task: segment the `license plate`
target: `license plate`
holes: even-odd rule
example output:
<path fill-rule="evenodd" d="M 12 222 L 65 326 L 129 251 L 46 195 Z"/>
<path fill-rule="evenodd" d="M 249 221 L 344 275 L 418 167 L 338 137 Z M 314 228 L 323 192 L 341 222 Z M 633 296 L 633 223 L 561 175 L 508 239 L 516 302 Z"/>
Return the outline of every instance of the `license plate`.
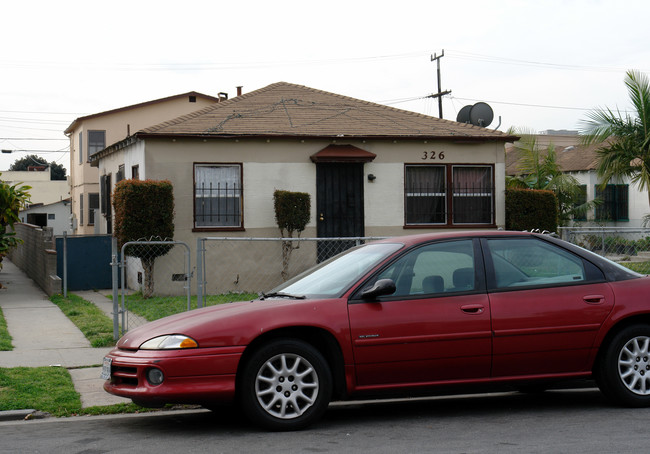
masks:
<path fill-rule="evenodd" d="M 105 380 L 110 379 L 111 375 L 111 370 L 112 358 L 105 357 L 103 358 L 102 371 L 100 377 L 100 378 Z"/>

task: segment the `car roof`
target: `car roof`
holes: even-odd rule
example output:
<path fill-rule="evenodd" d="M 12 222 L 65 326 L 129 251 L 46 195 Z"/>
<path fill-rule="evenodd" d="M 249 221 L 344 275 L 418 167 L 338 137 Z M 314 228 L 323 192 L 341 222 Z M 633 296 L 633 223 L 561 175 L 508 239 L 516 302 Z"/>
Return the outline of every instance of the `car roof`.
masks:
<path fill-rule="evenodd" d="M 517 231 L 496 230 L 488 231 L 462 231 L 450 231 L 409 235 L 388 238 L 378 241 L 385 243 L 392 243 L 399 242 L 406 246 L 410 246 L 424 242 L 447 239 L 484 237 L 515 236 L 527 237 L 534 236 L 549 236 L 537 233 Z"/>

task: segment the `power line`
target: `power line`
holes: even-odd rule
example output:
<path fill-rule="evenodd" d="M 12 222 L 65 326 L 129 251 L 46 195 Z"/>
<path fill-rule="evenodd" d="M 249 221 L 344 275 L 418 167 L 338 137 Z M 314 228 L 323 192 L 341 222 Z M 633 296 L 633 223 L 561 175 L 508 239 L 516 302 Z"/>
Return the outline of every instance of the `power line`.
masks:
<path fill-rule="evenodd" d="M 69 141 L 69 139 L 67 138 L 51 138 L 53 139 L 45 138 L 6 138 L 0 137 L 0 140 L 15 140 L 36 141 L 49 141 L 53 140 L 62 141 Z"/>
<path fill-rule="evenodd" d="M 523 66 L 544 67 L 553 69 L 598 72 L 624 72 L 630 68 L 625 68 L 605 66 L 566 64 L 538 61 L 517 59 L 506 57 L 495 56 L 452 50 L 448 56 L 451 58 L 478 61 L 493 63 L 515 65 Z"/>

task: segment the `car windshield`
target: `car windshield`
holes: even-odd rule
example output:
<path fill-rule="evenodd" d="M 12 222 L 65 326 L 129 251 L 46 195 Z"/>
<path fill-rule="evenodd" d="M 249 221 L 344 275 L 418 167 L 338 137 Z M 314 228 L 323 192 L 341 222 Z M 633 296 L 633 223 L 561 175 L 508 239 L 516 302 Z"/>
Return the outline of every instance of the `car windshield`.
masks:
<path fill-rule="evenodd" d="M 288 295 L 315 297 L 338 297 L 370 270 L 386 258 L 401 248 L 404 244 L 390 243 L 380 243 L 364 245 L 350 249 L 310 269 L 270 291 L 269 295 L 280 293 Z"/>

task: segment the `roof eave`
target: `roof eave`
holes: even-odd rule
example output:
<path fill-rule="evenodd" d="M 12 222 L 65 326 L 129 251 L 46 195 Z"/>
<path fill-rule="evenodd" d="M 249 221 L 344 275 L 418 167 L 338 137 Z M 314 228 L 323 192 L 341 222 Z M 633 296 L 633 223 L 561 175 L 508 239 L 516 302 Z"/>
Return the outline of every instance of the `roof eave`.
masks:
<path fill-rule="evenodd" d="M 484 136 L 472 136 L 432 134 L 414 135 L 409 135 L 389 134 L 385 135 L 349 134 L 288 134 L 250 133 L 239 134 L 227 133 L 219 134 L 211 133 L 207 134 L 199 133 L 185 133 L 139 132 L 136 134 L 138 138 L 192 138 L 209 139 L 258 138 L 304 139 L 308 138 L 313 139 L 321 139 L 344 140 L 348 139 L 363 140 L 448 140 L 456 142 L 482 142 L 486 141 L 491 142 L 513 142 L 519 140 L 519 137 L 508 135 Z"/>

